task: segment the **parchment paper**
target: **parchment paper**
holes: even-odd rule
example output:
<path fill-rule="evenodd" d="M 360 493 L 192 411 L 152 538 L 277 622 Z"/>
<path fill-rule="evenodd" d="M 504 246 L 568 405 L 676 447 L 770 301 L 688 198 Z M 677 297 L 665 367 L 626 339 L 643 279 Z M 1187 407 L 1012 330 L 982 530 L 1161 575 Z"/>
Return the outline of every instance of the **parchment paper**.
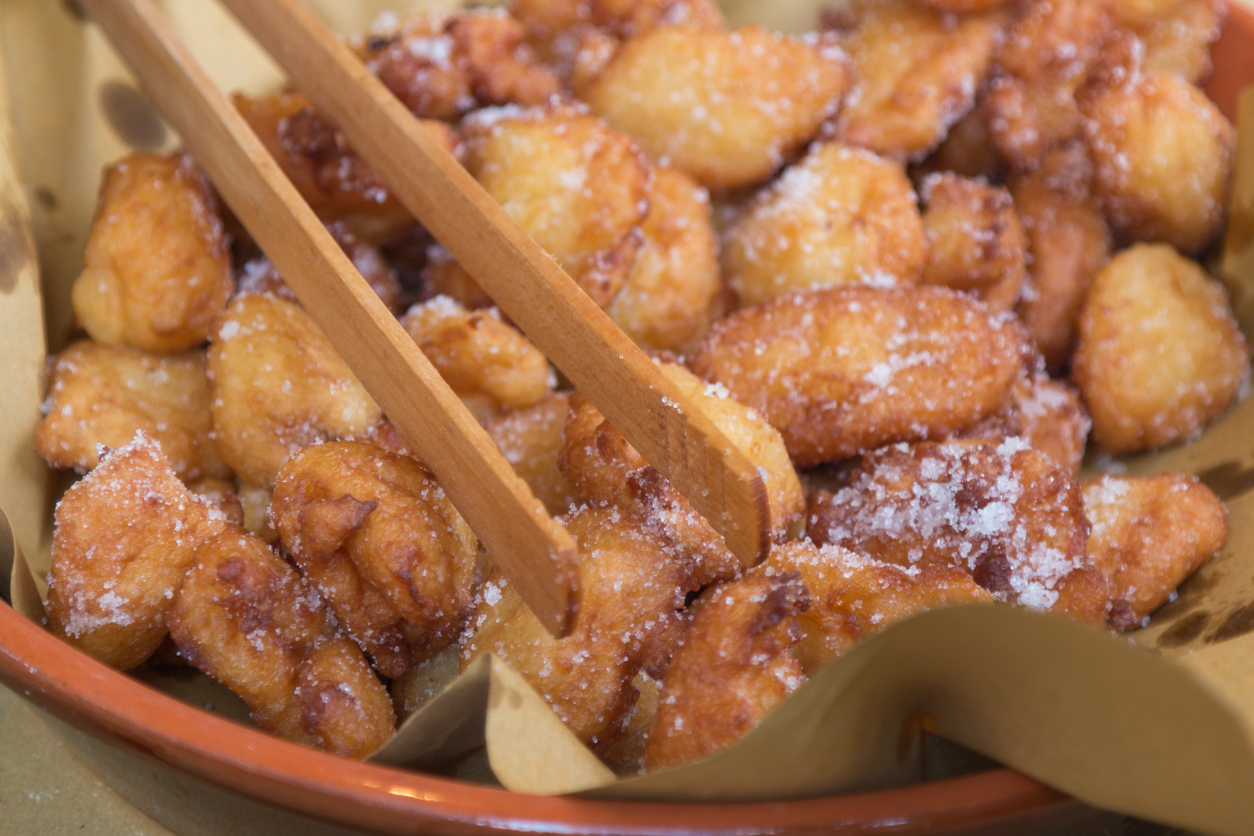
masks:
<path fill-rule="evenodd" d="M 539 793 L 581 792 L 623 798 L 714 799 L 775 798 L 878 787 L 918 777 L 920 728 L 926 728 L 1046 781 L 1091 804 L 1208 833 L 1254 833 L 1254 425 L 1254 399 L 1247 399 L 1188 447 L 1127 462 L 1130 474 L 1180 470 L 1197 474 L 1229 504 L 1232 531 L 1225 551 L 1183 586 L 1178 600 L 1157 614 L 1151 627 L 1126 637 L 1008 607 L 974 607 L 926 613 L 863 643 L 820 673 L 740 743 L 708 760 L 656 775 L 617 781 L 562 725 L 523 680 L 495 659 L 483 658 L 411 720 L 376 759 L 448 772 L 485 749 L 496 779 L 516 791 Z M 0 6 L 0 55 L 10 82 L 14 136 L 0 130 L 0 388 L 0 508 L 0 562 L 14 561 L 13 605 L 38 620 L 49 557 L 53 481 L 29 446 L 42 394 L 44 333 L 55 351 L 72 333 L 68 289 L 79 270 L 101 166 L 133 148 L 166 149 L 177 142 L 147 105 L 97 31 L 82 24 L 70 2 L 7 0 Z M 221 86 L 263 93 L 281 82 L 278 72 L 215 3 L 169 0 L 162 4 L 186 41 Z M 1254 151 L 1254 125 L 1246 123 L 1234 196 L 1236 210 L 1222 270 L 1247 335 L 1254 334 Z M 795 31 L 809 26 L 817 4 L 745 0 L 727 9 L 734 24 L 756 20 Z M 314 0 L 309 4 L 341 32 L 361 29 L 381 8 L 411 5 L 380 0 L 354 3 Z M 141 676 L 185 699 L 197 699 L 217 686 L 163 680 L 159 670 Z M 40 298 L 29 228 L 38 251 L 44 310 Z M 1254 118 L 1254 101 L 1247 96 L 1241 107 Z"/>

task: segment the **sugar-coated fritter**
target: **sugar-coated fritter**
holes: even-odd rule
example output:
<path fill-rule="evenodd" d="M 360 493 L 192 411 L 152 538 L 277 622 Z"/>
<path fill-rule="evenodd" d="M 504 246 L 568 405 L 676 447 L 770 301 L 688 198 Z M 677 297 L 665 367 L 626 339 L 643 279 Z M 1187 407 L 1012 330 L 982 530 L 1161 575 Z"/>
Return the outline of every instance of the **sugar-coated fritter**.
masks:
<path fill-rule="evenodd" d="M 1132 240 L 1165 241 L 1185 253 L 1197 253 L 1218 234 L 1225 220 L 1236 141 L 1234 127 L 1202 91 L 1174 74 L 1145 71 L 1143 43 L 1123 32 L 1105 47 L 1101 59 L 1078 96 L 1084 119 L 1084 134 L 1094 166 L 1092 190 L 1113 226 Z"/>
<path fill-rule="evenodd" d="M 919 287 L 888 289 L 849 287 L 785 296 L 754 308 L 742 310 L 717 323 L 690 359 L 690 367 L 705 379 L 723 384 L 737 400 L 757 410 L 781 433 L 796 464 L 803 467 L 842 459 L 891 442 L 944 437 L 1000 410 L 1022 368 L 1027 348 L 1024 331 L 1008 316 L 992 317 L 982 304 L 945 288 Z"/>
<path fill-rule="evenodd" d="M 748 204 L 725 235 L 720 259 L 729 285 L 744 306 L 755 305 L 787 293 L 854 284 L 886 286 L 917 283 L 927 258 L 927 244 L 913 188 L 901 164 L 839 143 L 816 144 L 802 160 L 786 169 L 780 178 Z"/>
<path fill-rule="evenodd" d="M 569 636 L 554 640 L 497 570 L 481 588 L 479 602 L 463 642 L 463 667 L 483 652 L 492 652 L 522 675 L 551 706 L 576 736 L 600 753 L 612 746 L 622 733 L 621 721 L 637 697 L 630 684 L 641 668 L 661 676 L 687 622 L 683 609 L 686 594 L 697 589 L 687 562 L 664 537 L 638 519 L 615 509 L 582 508 L 563 522 L 580 548 L 580 606 Z"/>
<path fill-rule="evenodd" d="M 511 0 L 509 7 L 511 14 L 525 25 L 530 39 L 541 45 L 550 56 L 559 60 L 570 58 L 583 30 L 593 27 L 614 38 L 629 38 L 662 26 L 689 25 L 712 29 L 724 29 L 725 23 L 716 3 L 711 0 Z"/>
<path fill-rule="evenodd" d="M 240 500 L 243 512 L 243 521 L 240 525 L 251 533 L 272 545 L 279 543 L 279 535 L 273 524 L 270 513 L 272 489 L 241 480 L 237 480 L 236 493 Z"/>
<path fill-rule="evenodd" d="M 728 548 L 724 539 L 656 469 L 652 468 L 594 406 L 579 394 L 574 394 L 558 466 L 571 482 L 578 499 L 599 507 L 613 506 L 638 519 L 657 525 L 696 561 L 700 585 L 738 575 L 742 564 Z M 800 483 L 779 433 L 756 413 L 728 396 L 726 389 L 717 385 L 707 386 L 682 366 L 666 362 L 659 366 L 696 408 L 701 410 L 758 469 L 763 476 L 768 501 L 770 536 L 779 543 L 806 509 Z"/>
<path fill-rule="evenodd" d="M 1027 240 L 1009 192 L 982 179 L 970 179 L 942 172 L 924 178 L 920 192 L 924 205 L 922 221 L 927 238 L 927 259 L 922 276 L 922 283 L 943 286 L 968 293 L 982 300 L 994 313 L 1010 310 L 1017 302 L 1027 274 L 1026 259 Z"/>
<path fill-rule="evenodd" d="M 35 429 L 34 446 L 51 466 L 85 471 L 97 466 L 99 444 L 114 449 L 129 443 L 139 430 L 155 441 L 179 477 L 188 481 L 204 477 L 230 478 L 231 472 L 219 457 L 210 436 L 209 389 L 205 376 L 203 352 L 174 355 L 158 355 L 123 346 L 110 346 L 88 341 L 77 341 L 50 360 L 48 397 L 43 406 L 45 417 Z"/>
<path fill-rule="evenodd" d="M 1249 372 L 1250 348 L 1233 318 L 1225 289 L 1196 263 L 1179 255 L 1167 244 L 1140 244 L 1118 253 L 1093 281 L 1080 321 L 1080 337 L 1073 364 L 1073 375 L 1092 418 L 1094 440 L 1106 451 L 1116 455 L 1159 447 L 1190 438 L 1231 405 Z"/>
<path fill-rule="evenodd" d="M 829 41 L 808 42 L 774 33 L 760 27 L 748 27 L 730 32 L 683 25 L 658 27 L 623 42 L 599 71 L 577 82 L 575 94 L 615 128 L 635 136 L 649 155 L 687 172 L 710 189 L 723 190 L 747 186 L 766 179 L 812 136 L 835 108 L 851 79 L 845 54 Z"/>
<path fill-rule="evenodd" d="M 648 190 L 649 212 L 641 227 L 642 243 L 621 290 L 605 311 L 633 341 L 647 350 L 682 351 L 704 335 L 714 316 L 717 297 L 722 287 L 708 192 L 680 170 L 667 167 L 654 168 Z"/>
<path fill-rule="evenodd" d="M 228 241 L 211 186 L 189 156 L 135 153 L 105 169 L 93 223 L 84 254 L 85 269 L 72 286 L 71 299 L 76 318 L 95 341 L 112 345 L 125 345 L 160 353 L 179 353 L 203 344 L 212 322 L 232 294 Z"/>
<path fill-rule="evenodd" d="M 797 616 L 803 635 L 792 651 L 808 675 L 864 638 L 921 611 L 965 603 L 991 603 L 994 596 L 977 584 L 967 570 L 940 563 L 923 564 L 910 571 L 898 565 L 865 557 L 833 544 L 817 546 L 808 540 L 798 540 L 774 548 L 762 571 L 771 576 L 797 572 L 810 594 L 810 608 Z"/>
<path fill-rule="evenodd" d="M 1059 371 L 1069 362 L 1077 334 L 1079 318 L 1091 281 L 1111 256 L 1112 236 L 1105 217 L 1090 196 L 1092 165 L 1082 142 L 1075 141 L 1046 153 L 1038 169 L 1012 177 L 1008 185 L 1027 237 L 1030 259 L 1028 279 L 1017 311 L 1051 370 Z"/>
<path fill-rule="evenodd" d="M 276 481 L 271 513 L 283 544 L 306 579 L 320 591 L 346 632 L 359 644 L 382 674 L 396 678 L 454 641 L 471 609 L 478 541 L 433 477 L 416 461 L 361 442 L 334 442 L 307 447 L 288 460 Z"/>
<path fill-rule="evenodd" d="M 802 667 L 790 651 L 802 634 L 797 618 L 810 606 L 809 592 L 795 573 L 771 577 L 756 574 L 707 589 L 694 605 L 694 618 L 664 677 L 657 710 L 645 744 L 643 769 L 651 771 L 686 763 L 726 748 L 751 730 L 765 716 L 806 680 Z"/>
<path fill-rule="evenodd" d="M 1032 170 L 1048 150 L 1081 135 L 1081 116 L 1074 97 L 1085 81 L 1113 27 L 1109 4 L 1090 0 L 1052 0 L 1034 3 L 1023 17 L 1012 27 L 1000 52 L 985 107 L 986 127 L 996 148 L 1017 170 Z"/>
<path fill-rule="evenodd" d="M 824 22 L 841 30 L 841 42 L 855 64 L 855 82 L 835 121 L 835 135 L 849 144 L 865 147 L 883 155 L 918 161 L 939 145 L 952 125 L 971 109 L 988 73 L 996 50 L 1003 36 L 1004 18 L 999 12 L 978 12 L 958 16 L 907 0 L 861 0 L 826 15 Z"/>
<path fill-rule="evenodd" d="M 216 525 L 222 525 L 211 506 L 187 490 L 166 461 L 155 441 L 139 433 L 134 441 L 111 453 L 94 471 L 67 491 L 56 507 L 48 598 L 49 623 L 52 631 L 83 652 L 117 669 L 129 669 L 143 662 L 156 651 L 167 635 L 165 618 L 174 603 L 188 566 Z"/>
<path fill-rule="evenodd" d="M 379 409 L 306 312 L 294 303 L 268 296 L 247 295 L 237 297 L 215 324 L 207 359 L 215 442 L 220 456 L 242 479 L 262 487 L 272 486 L 282 464 L 296 451 L 312 443 L 355 436 L 364 433 L 382 418 Z"/>
<path fill-rule="evenodd" d="M 1181 475 L 1162 475 L 1144 478 L 1099 477 L 1081 484 L 1085 510 L 1092 526 L 1087 551 L 1096 568 L 1112 580 L 1116 594 L 1127 602 L 1137 619 L 1144 618 L 1165 602 L 1180 583 L 1221 549 L 1228 532 L 1228 514 L 1222 502 L 1205 486 L 1192 477 Z"/>
<path fill-rule="evenodd" d="M 947 171 L 965 177 L 983 177 L 993 182 L 1002 182 L 1006 171 L 1006 162 L 992 144 L 985 123 L 985 101 L 981 96 L 968 113 L 952 125 L 942 143 L 915 170 L 923 175 Z"/>
<path fill-rule="evenodd" d="M 546 108 L 494 108 L 478 111 L 462 123 L 462 156 L 464 165 L 494 199 L 600 306 L 606 306 L 622 288 L 642 240 L 639 229 L 648 212 L 649 167 L 634 139 L 573 107 L 561 106 Z M 472 307 L 475 300 L 466 298 L 465 288 L 476 287 L 457 263 L 446 257 L 430 261 L 423 274 L 436 293 L 445 293 Z"/>
<path fill-rule="evenodd" d="M 488 421 L 485 429 L 505 458 L 552 515 L 565 512 L 576 499 L 574 489 L 558 467 L 558 458 L 563 445 L 571 395 L 567 392 L 555 392 L 548 395 L 534 406 L 509 411 Z"/>
<path fill-rule="evenodd" d="M 235 481 L 216 477 L 204 477 L 186 482 L 187 489 L 202 499 L 228 523 L 243 527 L 245 519 L 243 504 L 238 494 Z"/>
<path fill-rule="evenodd" d="M 1111 4 L 1117 26 L 1131 30 L 1146 46 L 1146 67 L 1148 71 L 1172 73 L 1193 84 L 1200 84 L 1211 72 L 1210 46 L 1220 36 L 1226 12 L 1226 4 L 1217 0 L 1120 0 Z"/>
<path fill-rule="evenodd" d="M 822 491 L 812 496 L 807 533 L 815 543 L 837 545 L 877 560 L 920 569 L 933 564 L 962 568 L 998 599 L 1034 609 L 1064 612 L 1080 620 L 1105 622 L 1111 610 L 1111 587 L 1086 556 L 1089 526 L 1085 516 L 1080 489 L 1070 472 L 1016 437 L 997 444 L 976 442 L 926 443 L 886 447 L 867 454 L 848 486 L 834 493 Z"/>
<path fill-rule="evenodd" d="M 481 421 L 507 410 L 534 406 L 545 398 L 556 385 L 556 375 L 541 352 L 516 328 L 502 321 L 496 309 L 469 311 L 448 296 L 437 296 L 410 309 L 401 320 L 402 325 L 449 386 Z"/>
<path fill-rule="evenodd" d="M 1041 371 L 1021 377 L 1012 387 L 1010 399 L 1002 410 L 959 434 L 962 438 L 998 441 L 1011 437 L 1020 437 L 1037 450 L 1048 455 L 1056 464 L 1078 475 L 1084 455 L 1091 422 L 1077 391 L 1065 382 L 1053 380 Z"/>
<path fill-rule="evenodd" d="M 318 593 L 262 541 L 237 528 L 225 526 L 199 550 L 166 621 L 181 657 L 240 696 L 250 708 L 253 722 L 266 731 L 292 741 L 340 755 L 363 758 L 390 739 L 396 723 L 388 693 L 351 640 L 339 630 Z"/>
<path fill-rule="evenodd" d="M 392 14 L 379 19 L 371 30 L 354 45 L 368 68 L 418 117 L 451 121 L 480 106 L 515 103 L 526 106 L 544 104 L 562 92 L 561 83 L 553 71 L 541 63 L 524 40 L 527 32 L 522 24 L 506 14 L 485 10 L 458 11 L 419 9 L 398 17 Z"/>

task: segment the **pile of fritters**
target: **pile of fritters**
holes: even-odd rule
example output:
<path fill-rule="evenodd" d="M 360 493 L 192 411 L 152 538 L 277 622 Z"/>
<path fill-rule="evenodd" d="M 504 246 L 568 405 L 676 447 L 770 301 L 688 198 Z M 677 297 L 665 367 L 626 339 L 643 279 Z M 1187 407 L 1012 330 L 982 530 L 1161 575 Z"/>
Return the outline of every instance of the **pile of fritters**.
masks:
<path fill-rule="evenodd" d="M 1198 89 L 1223 19 L 1219 0 L 926 0 L 857 0 L 825 15 L 818 33 L 790 38 L 757 27 L 729 30 L 710 0 L 514 0 L 509 10 L 388 15 L 352 43 L 364 62 L 760 470 L 769 496 L 772 555 L 746 571 L 710 526 L 581 394 L 561 389 L 555 371 L 445 250 L 419 229 L 335 127 L 296 91 L 236 103 L 364 276 L 581 549 L 580 609 L 570 637 L 551 638 L 265 257 L 225 211 L 191 158 L 137 153 L 107 169 L 73 304 L 86 335 L 51 360 L 48 402 L 34 443 L 51 465 L 87 473 L 59 503 L 48 602 L 52 629 L 86 653 L 126 670 L 164 647 L 242 695 L 262 729 L 337 753 L 363 757 L 387 741 L 397 723 L 481 653 L 495 653 L 522 674 L 589 748 L 623 773 L 683 763 L 728 746 L 825 663 L 865 637 L 928 607 L 1001 601 L 1118 629 L 1135 628 L 1226 541 L 1227 511 L 1206 486 L 1184 476 L 1077 478 L 1086 449 L 1117 456 L 1188 441 L 1231 406 L 1249 377 L 1250 352 L 1221 287 L 1194 261 L 1225 223 L 1234 129 Z"/>

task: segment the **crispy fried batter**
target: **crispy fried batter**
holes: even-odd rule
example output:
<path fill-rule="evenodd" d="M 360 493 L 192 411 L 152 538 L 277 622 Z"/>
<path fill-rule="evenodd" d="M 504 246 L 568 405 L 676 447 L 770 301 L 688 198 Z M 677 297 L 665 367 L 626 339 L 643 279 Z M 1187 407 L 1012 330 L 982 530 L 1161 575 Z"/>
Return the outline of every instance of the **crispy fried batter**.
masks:
<path fill-rule="evenodd" d="M 1182 257 L 1166 244 L 1140 244 L 1119 253 L 1095 278 L 1080 320 L 1080 339 L 1074 360 L 1073 375 L 1093 420 L 1093 438 L 1107 452 L 1118 454 L 1156 448 L 1192 437 L 1231 404 L 1249 371 L 1250 349 L 1234 320 L 1225 289 L 1194 262 Z"/>
<path fill-rule="evenodd" d="M 714 0 L 511 0 L 509 7 L 511 14 L 525 25 L 530 39 L 539 44 L 546 53 L 558 59 L 567 58 L 583 30 L 593 27 L 614 38 L 630 38 L 662 26 L 688 25 L 717 30 L 725 27 L 725 22 Z"/>
<path fill-rule="evenodd" d="M 908 568 L 937 564 L 962 568 L 999 600 L 1013 602 L 1032 609 L 1060 611 L 1082 620 L 1104 622 L 1111 609 L 1111 590 L 1084 552 L 1089 533 L 1079 487 L 1070 473 L 1020 439 L 1012 438 L 1001 443 L 961 442 L 897 445 L 866 454 L 848 487 L 834 493 L 821 491 L 812 496 L 807 532 L 814 543 L 839 545 L 869 557 Z"/>
<path fill-rule="evenodd" d="M 915 170 L 922 175 L 947 171 L 965 177 L 984 177 L 992 182 L 1001 182 L 1006 172 L 1006 162 L 991 142 L 985 123 L 985 97 L 980 95 L 970 111 L 951 126 L 944 140 Z"/>
<path fill-rule="evenodd" d="M 736 292 L 742 305 L 754 305 L 790 292 L 853 284 L 891 285 L 917 283 L 927 258 L 927 244 L 912 185 L 900 164 L 836 142 L 814 145 L 806 157 L 784 171 L 781 177 L 748 204 L 723 239 L 722 263 L 730 288 Z"/>
<path fill-rule="evenodd" d="M 958 434 L 960 438 L 999 441 L 1011 437 L 1021 437 L 1035 449 L 1047 455 L 1058 465 L 1069 470 L 1073 475 L 1078 474 L 1084 455 L 1091 421 L 1076 390 L 1066 383 L 1053 380 L 1040 371 L 1022 376 L 1012 387 L 1010 399 L 1003 410 Z"/>
<path fill-rule="evenodd" d="M 775 34 L 756 26 L 730 32 L 687 26 L 658 27 L 623 42 L 601 71 L 577 82 L 575 94 L 611 125 L 636 137 L 650 156 L 684 170 L 710 189 L 727 190 L 763 181 L 816 133 L 850 83 L 850 71 L 843 51 L 826 41 L 811 43 Z"/>
<path fill-rule="evenodd" d="M 224 520 L 236 526 L 243 526 L 245 519 L 243 504 L 236 491 L 235 481 L 213 477 L 203 477 L 186 483 L 188 490 L 204 500 L 221 515 Z"/>
<path fill-rule="evenodd" d="M 390 692 L 395 713 L 402 722 L 411 714 L 417 711 L 457 678 L 459 672 L 461 649 L 459 645 L 453 644 L 391 681 Z"/>
<path fill-rule="evenodd" d="M 244 480 L 263 487 L 272 486 L 281 466 L 293 452 L 318 441 L 344 438 L 363 433 L 382 418 L 378 408 L 310 317 L 296 304 L 268 296 L 245 295 L 236 298 L 215 325 L 207 358 L 215 442 L 221 457 Z"/>
<path fill-rule="evenodd" d="M 790 650 L 802 635 L 797 618 L 810 604 L 808 591 L 794 572 L 773 577 L 755 574 L 708 589 L 694 605 L 695 616 L 663 679 L 657 712 L 648 734 L 644 754 L 644 770 L 652 771 L 685 763 L 722 750 L 749 732 L 759 721 L 805 681 L 805 674 Z"/>
<path fill-rule="evenodd" d="M 515 589 L 496 570 L 483 587 L 470 628 L 474 633 L 463 640 L 463 667 L 483 652 L 494 653 L 522 675 L 545 698 L 575 735 L 600 753 L 613 746 L 622 731 L 621 721 L 636 699 L 630 681 L 642 668 L 660 676 L 687 622 L 683 610 L 685 595 L 697 588 L 688 564 L 666 539 L 634 517 L 617 511 L 583 508 L 564 521 L 580 550 L 580 606 L 569 637 L 558 640 L 551 636 L 522 601 Z"/>
<path fill-rule="evenodd" d="M 921 565 L 911 573 L 900 566 L 861 556 L 837 545 L 816 546 L 808 540 L 799 540 L 776 547 L 762 570 L 769 575 L 799 574 L 810 594 L 810 608 L 797 617 L 804 635 L 792 651 L 807 674 L 811 674 L 827 661 L 843 653 L 860 640 L 918 612 L 963 603 L 991 603 L 994 596 L 977 584 L 965 569 L 939 563 Z"/>
<path fill-rule="evenodd" d="M 994 54 L 1001 41 L 1005 22 L 1001 12 L 979 12 L 957 16 L 906 0 L 860 0 L 826 17 L 824 22 L 842 29 L 841 43 L 853 58 L 856 81 L 835 123 L 835 135 L 845 142 L 901 159 L 920 160 L 942 142 L 951 125 L 971 109 L 991 67 Z"/>
<path fill-rule="evenodd" d="M 516 328 L 502 321 L 496 309 L 468 311 L 450 297 L 438 296 L 410 309 L 401 320 L 402 325 L 443 378 L 479 420 L 484 421 L 507 410 L 531 407 L 541 402 L 556 386 L 556 375 L 541 352 Z"/>
<path fill-rule="evenodd" d="M 1162 475 L 1148 478 L 1101 477 L 1082 483 L 1085 510 L 1093 528 L 1086 549 L 1096 568 L 1111 579 L 1117 596 L 1125 600 L 1139 621 L 1168 600 L 1177 585 L 1221 550 L 1228 533 L 1228 514 L 1222 502 L 1208 488 L 1189 475 Z"/>
<path fill-rule="evenodd" d="M 565 429 L 569 413 L 570 392 L 558 392 L 547 395 L 544 400 L 531 407 L 511 411 L 490 420 L 486 425 L 486 430 L 506 459 L 551 514 L 564 513 L 576 499 L 574 489 L 558 467 L 558 458 L 563 445 Z"/>
<path fill-rule="evenodd" d="M 43 407 L 46 416 L 36 429 L 34 439 L 36 449 L 53 467 L 89 470 L 97 465 L 99 444 L 109 448 L 122 447 L 140 430 L 155 441 L 181 479 L 190 480 L 206 477 L 230 478 L 232 472 L 220 459 L 210 437 L 209 390 L 204 371 L 204 354 L 198 351 L 176 356 L 157 355 L 122 346 L 114 347 L 88 341 L 75 342 L 50 360 L 48 397 Z"/>
<path fill-rule="evenodd" d="M 945 288 L 923 287 L 888 289 L 850 287 L 792 295 L 735 314 L 716 324 L 689 363 L 702 378 L 724 384 L 735 398 L 759 411 L 781 432 L 795 463 L 803 467 L 843 458 L 895 441 L 944 437 L 1001 409 L 1027 353 L 1026 335 L 1010 318 L 993 318 L 981 304 Z"/>
<path fill-rule="evenodd" d="M 395 723 L 389 696 L 357 648 L 336 626 L 319 594 L 262 541 L 234 527 L 225 527 L 201 549 L 166 620 L 181 655 L 198 669 L 223 683 L 247 702 L 254 722 L 262 729 L 289 740 L 340 755 L 364 758 L 391 737 Z"/>
<path fill-rule="evenodd" d="M 167 633 L 165 621 L 187 569 L 206 538 L 223 524 L 211 506 L 184 488 L 155 441 L 139 433 L 132 442 L 108 455 L 92 473 L 68 490 L 56 508 L 48 604 L 51 630 L 80 650 L 114 668 L 129 669 L 146 660 L 161 645 Z"/>
<path fill-rule="evenodd" d="M 241 502 L 243 513 L 242 527 L 271 545 L 279 543 L 279 535 L 273 524 L 270 513 L 270 507 L 272 500 L 272 490 L 268 487 L 259 486 L 240 479 L 237 483 L 237 494 Z"/>
<path fill-rule="evenodd" d="M 334 442 L 305 448 L 286 462 L 275 485 L 271 513 L 284 545 L 305 577 L 317 587 L 348 634 L 362 647 L 379 671 L 390 678 L 398 676 L 453 642 L 470 612 L 477 546 L 475 536 L 430 474 L 416 461 L 361 442 Z"/>
<path fill-rule="evenodd" d="M 1172 73 L 1193 84 L 1200 84 L 1211 72 L 1210 46 L 1220 35 L 1226 13 L 1226 4 L 1217 0 L 1121 0 L 1112 4 L 1116 25 L 1129 29 L 1146 45 L 1146 69 L 1152 72 Z"/>
<path fill-rule="evenodd" d="M 76 317 L 93 339 L 109 345 L 127 345 L 154 352 L 177 354 L 203 344 L 213 318 L 223 309 L 232 291 L 227 238 L 209 182 L 188 156 L 136 153 L 106 168 L 84 257 L 85 269 L 72 286 L 71 297 Z"/>

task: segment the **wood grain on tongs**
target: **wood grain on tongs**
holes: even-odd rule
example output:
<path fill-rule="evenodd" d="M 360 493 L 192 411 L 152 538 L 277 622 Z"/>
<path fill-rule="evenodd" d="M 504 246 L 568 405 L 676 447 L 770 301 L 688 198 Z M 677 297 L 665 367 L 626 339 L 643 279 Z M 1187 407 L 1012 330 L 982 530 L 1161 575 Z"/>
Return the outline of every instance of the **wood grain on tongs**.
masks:
<path fill-rule="evenodd" d="M 293 83 L 344 131 L 352 145 L 400 200 L 543 352 L 726 539 L 731 550 L 748 566 L 763 558 L 769 546 L 768 510 L 762 476 L 746 458 L 512 219 L 335 36 L 295 0 L 223 0 L 291 76 Z M 569 535 L 547 513 L 354 268 L 234 108 L 198 66 L 148 0 L 82 0 L 94 20 L 101 24 L 166 118 L 174 125 L 228 204 L 278 268 L 306 308 L 420 458 L 431 470 L 484 544 L 544 624 L 557 635 L 569 630 L 577 594 L 577 554 Z"/>

